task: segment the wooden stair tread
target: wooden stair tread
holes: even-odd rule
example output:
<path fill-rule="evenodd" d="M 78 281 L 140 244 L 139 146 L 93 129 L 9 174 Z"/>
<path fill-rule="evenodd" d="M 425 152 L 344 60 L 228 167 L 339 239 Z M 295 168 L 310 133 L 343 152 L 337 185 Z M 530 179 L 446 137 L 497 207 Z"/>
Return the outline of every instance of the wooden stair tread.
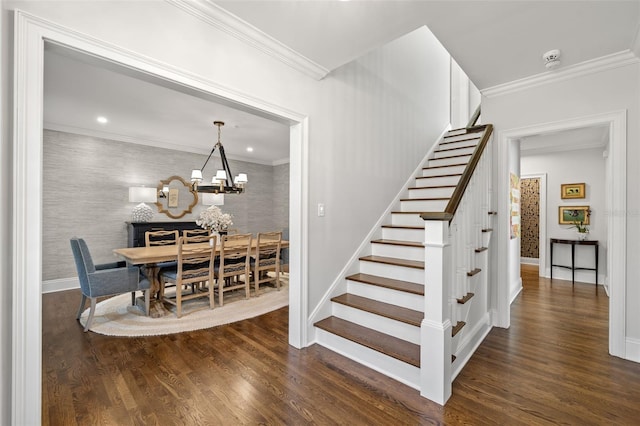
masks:
<path fill-rule="evenodd" d="M 488 247 L 478 247 L 480 248 L 476 248 L 475 251 L 476 253 L 480 253 L 485 251 L 488 250 Z"/>
<path fill-rule="evenodd" d="M 348 280 L 355 281 L 376 286 L 395 290 L 424 296 L 424 286 L 415 283 L 376 276 L 367 274 L 358 273 L 345 278 Z"/>
<path fill-rule="evenodd" d="M 466 324 L 464 321 L 460 321 L 453 327 L 452 328 L 452 337 L 459 333 Z"/>
<path fill-rule="evenodd" d="M 420 367 L 420 346 L 395 337 L 373 330 L 339 318 L 332 316 L 315 323 L 315 326 L 331 333 L 387 355 L 414 366 Z"/>
<path fill-rule="evenodd" d="M 466 163 L 458 163 L 456 164 L 445 165 L 437 166 L 428 166 L 423 168 L 423 170 L 433 169 L 440 168 L 444 168 L 461 166 L 465 166 L 468 164 Z"/>
<path fill-rule="evenodd" d="M 471 154 L 460 154 L 458 155 L 454 155 L 436 158 L 432 158 L 428 160 L 431 161 L 438 160 L 455 158 L 464 157 L 469 157 L 473 155 Z"/>
<path fill-rule="evenodd" d="M 395 258 L 380 256 L 372 255 L 367 256 L 359 257 L 359 260 L 393 265 L 406 267 L 418 269 L 424 269 L 424 262 Z"/>
<path fill-rule="evenodd" d="M 384 228 L 401 229 L 421 230 L 424 230 L 424 226 L 419 226 L 399 225 L 383 225 L 380 227 Z M 408 213 L 420 215 L 422 213 L 414 212 L 397 212 L 400 213 Z"/>
<path fill-rule="evenodd" d="M 451 141 L 447 141 L 446 138 L 451 138 L 460 136 L 464 136 L 462 135 L 448 135 L 444 137 L 443 141 L 439 143 L 439 146 L 455 143 L 464 142 L 481 139 L 481 135 L 476 136 L 462 139 L 459 139 Z M 463 135 L 466 136 L 468 135 Z"/>
<path fill-rule="evenodd" d="M 471 271 L 467 272 L 467 276 L 473 276 L 481 272 L 481 269 L 477 268 L 476 268 Z"/>
<path fill-rule="evenodd" d="M 392 214 L 414 214 L 419 215 L 423 213 L 424 212 L 418 211 L 393 211 Z M 392 227 L 404 227 L 401 225 L 385 225 L 383 226 Z M 419 229 L 424 229 L 424 227 L 419 227 Z M 411 227 L 414 228 L 416 227 Z"/>
<path fill-rule="evenodd" d="M 494 230 L 491 228 L 486 228 L 482 229 L 482 232 L 491 232 Z"/>
<path fill-rule="evenodd" d="M 400 246 L 415 247 L 421 248 L 425 246 L 422 243 L 411 241 L 396 240 L 382 239 L 378 239 L 376 240 L 372 240 L 371 243 L 381 244 L 394 245 Z"/>
<path fill-rule="evenodd" d="M 450 133 L 463 131 L 465 132 L 461 134 L 465 134 L 476 133 L 485 130 L 487 126 L 486 124 L 480 124 L 475 126 L 469 127 L 458 128 L 454 129 L 450 129 L 447 133 Z"/>
<path fill-rule="evenodd" d="M 458 304 L 464 304 L 472 298 L 475 294 L 473 293 L 467 293 L 464 297 L 456 299 Z"/>
<path fill-rule="evenodd" d="M 457 185 L 440 185 L 438 186 L 417 187 L 409 187 L 408 190 L 416 190 L 427 189 L 446 188 L 456 188 Z"/>
<path fill-rule="evenodd" d="M 455 174 L 448 174 L 429 176 L 419 176 L 415 178 L 417 179 L 425 179 L 438 178 L 449 177 L 462 176 L 462 173 L 457 173 Z"/>
<path fill-rule="evenodd" d="M 434 151 L 434 153 L 445 152 L 453 151 L 463 149 L 474 148 L 478 145 L 468 145 L 459 147 L 451 148 L 447 148 L 446 145 L 444 149 L 438 149 Z M 464 142 L 462 141 L 454 141 L 457 142 Z"/>
<path fill-rule="evenodd" d="M 420 327 L 424 314 L 418 311 L 382 302 L 353 294 L 346 293 L 339 296 L 333 297 L 330 301 L 337 303 L 367 312 L 398 321 L 418 327 Z"/>
<path fill-rule="evenodd" d="M 430 198 L 408 198 L 400 199 L 400 201 L 435 201 L 450 200 L 450 197 L 432 197 Z"/>

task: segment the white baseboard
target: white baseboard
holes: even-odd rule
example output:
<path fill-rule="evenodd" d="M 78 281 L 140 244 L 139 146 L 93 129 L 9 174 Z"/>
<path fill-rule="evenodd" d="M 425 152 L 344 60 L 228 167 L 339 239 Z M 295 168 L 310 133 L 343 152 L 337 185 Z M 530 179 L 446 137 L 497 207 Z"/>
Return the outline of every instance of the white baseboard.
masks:
<path fill-rule="evenodd" d="M 636 362 L 640 363 L 640 339 L 626 338 L 625 359 Z"/>
<path fill-rule="evenodd" d="M 80 287 L 79 281 L 77 277 L 73 277 L 69 278 L 66 278 L 42 281 L 42 294 L 69 290 L 75 289 L 79 289 Z"/>
<path fill-rule="evenodd" d="M 540 259 L 536 258 L 521 257 L 520 261 L 521 263 L 522 264 L 535 265 L 539 265 L 539 260 Z"/>

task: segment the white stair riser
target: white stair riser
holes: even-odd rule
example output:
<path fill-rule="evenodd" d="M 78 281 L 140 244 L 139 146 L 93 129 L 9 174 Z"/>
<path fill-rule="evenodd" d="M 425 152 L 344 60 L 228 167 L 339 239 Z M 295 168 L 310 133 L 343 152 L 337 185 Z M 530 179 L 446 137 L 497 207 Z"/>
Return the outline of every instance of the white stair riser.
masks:
<path fill-rule="evenodd" d="M 422 312 L 424 311 L 424 296 L 420 295 L 373 285 L 354 281 L 347 280 L 347 292 L 354 295 L 365 297 L 378 301 L 395 305 Z"/>
<path fill-rule="evenodd" d="M 448 174 L 460 174 L 464 172 L 465 164 L 460 166 L 455 166 L 436 168 L 427 168 L 422 170 L 422 177 L 436 176 Z"/>
<path fill-rule="evenodd" d="M 424 242 L 424 229 L 417 229 L 395 228 L 382 228 L 382 239 L 419 242 L 420 243 Z M 422 225 L 424 228 L 424 220 L 420 219 L 423 221 Z"/>
<path fill-rule="evenodd" d="M 425 212 L 434 211 L 439 212 L 443 211 L 448 204 L 449 200 L 445 199 L 446 200 L 405 200 L 401 201 L 400 210 L 406 212 Z"/>
<path fill-rule="evenodd" d="M 424 270 L 420 269 L 367 261 L 360 261 L 359 264 L 361 273 L 366 274 L 416 283 L 419 284 L 424 284 Z"/>
<path fill-rule="evenodd" d="M 452 176 L 437 177 L 425 178 L 416 178 L 415 183 L 415 187 L 427 187 L 447 185 L 456 185 L 459 181 L 461 176 L 457 175 Z"/>
<path fill-rule="evenodd" d="M 450 156 L 455 155 L 459 155 L 472 154 L 475 148 L 475 147 L 451 149 L 455 147 L 446 146 L 439 149 L 447 149 L 444 151 L 434 152 L 434 158 L 436 159 Z M 463 147 L 466 145 L 462 145 Z"/>
<path fill-rule="evenodd" d="M 459 136 L 468 135 L 467 129 L 465 128 L 461 128 L 459 129 L 455 129 L 449 130 L 445 136 L 445 137 L 447 140 L 453 138 L 457 135 Z"/>
<path fill-rule="evenodd" d="M 461 157 L 444 158 L 438 159 L 432 159 L 428 160 L 428 167 L 432 167 L 450 165 L 457 164 L 468 163 L 470 156 L 463 156 Z"/>
<path fill-rule="evenodd" d="M 424 227 L 424 221 L 419 214 L 412 214 L 392 213 L 391 218 L 391 224 L 398 226 L 415 226 Z"/>
<path fill-rule="evenodd" d="M 419 368 L 383 354 L 379 352 L 333 334 L 321 329 L 316 329 L 316 339 L 317 343 L 379 372 L 397 380 L 415 389 L 419 389 L 420 385 L 420 370 Z"/>
<path fill-rule="evenodd" d="M 373 255 L 411 260 L 424 261 L 424 247 L 413 247 L 389 244 L 376 243 L 372 243 L 372 253 Z"/>
<path fill-rule="evenodd" d="M 408 191 L 409 198 L 413 199 L 420 198 L 450 198 L 455 188 L 453 187 L 444 187 L 440 188 L 428 188 L 412 189 Z"/>
<path fill-rule="evenodd" d="M 446 149 L 463 147 L 470 146 L 475 146 L 479 143 L 479 139 L 471 140 L 461 140 L 457 142 L 451 141 L 448 139 L 444 142 L 452 142 L 450 143 L 440 143 L 437 149 Z"/>
<path fill-rule="evenodd" d="M 448 142 L 455 141 L 463 139 L 468 139 L 477 138 L 481 137 L 482 133 L 481 132 L 473 133 L 459 132 L 455 132 L 457 133 L 451 133 L 447 134 L 445 138 L 443 138 L 443 142 Z"/>
<path fill-rule="evenodd" d="M 338 303 L 332 301 L 332 314 L 337 317 L 403 340 L 416 344 L 420 344 L 420 328 L 415 326 L 391 319 Z"/>

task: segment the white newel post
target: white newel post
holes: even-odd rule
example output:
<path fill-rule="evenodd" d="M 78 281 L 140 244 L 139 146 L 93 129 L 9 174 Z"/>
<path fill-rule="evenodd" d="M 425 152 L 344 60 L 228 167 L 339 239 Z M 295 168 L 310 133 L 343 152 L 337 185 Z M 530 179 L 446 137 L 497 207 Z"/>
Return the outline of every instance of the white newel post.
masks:
<path fill-rule="evenodd" d="M 421 325 L 421 395 L 426 398 L 439 404 L 444 405 L 451 395 L 451 336 L 452 326 L 450 318 L 449 300 L 451 273 L 450 269 L 451 261 L 451 248 L 449 242 L 449 220 L 426 220 L 425 225 L 425 315 Z"/>

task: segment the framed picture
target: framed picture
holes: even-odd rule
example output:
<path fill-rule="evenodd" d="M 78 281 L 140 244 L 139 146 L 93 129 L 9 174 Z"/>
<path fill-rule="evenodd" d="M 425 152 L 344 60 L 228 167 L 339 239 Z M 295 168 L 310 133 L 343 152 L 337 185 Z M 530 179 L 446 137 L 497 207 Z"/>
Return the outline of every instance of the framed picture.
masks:
<path fill-rule="evenodd" d="M 585 198 L 585 183 L 573 183 L 571 184 L 561 184 L 561 199 L 572 199 Z"/>
<path fill-rule="evenodd" d="M 590 225 L 589 216 L 590 210 L 589 206 L 559 206 L 559 224 L 573 225 L 575 221 L 576 222 L 582 222 L 583 225 Z"/>

